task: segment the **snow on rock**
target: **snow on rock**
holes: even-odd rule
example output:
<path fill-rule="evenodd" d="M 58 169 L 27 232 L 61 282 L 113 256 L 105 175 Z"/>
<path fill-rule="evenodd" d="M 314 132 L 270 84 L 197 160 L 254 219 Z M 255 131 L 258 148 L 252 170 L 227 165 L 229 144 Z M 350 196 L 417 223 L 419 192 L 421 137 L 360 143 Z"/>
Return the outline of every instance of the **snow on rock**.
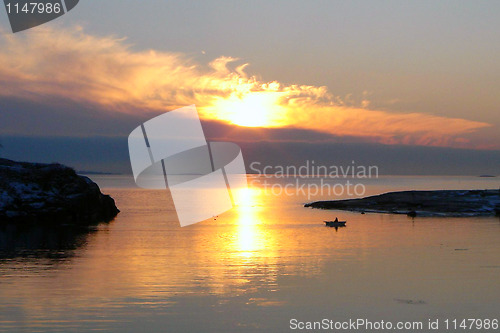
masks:
<path fill-rule="evenodd" d="M 21 162 L 17 162 L 5 159 L 0 159 L 0 222 L 42 222 L 87 224 L 112 219 L 120 211 L 116 208 L 114 200 L 110 196 L 102 194 L 98 186 L 87 177 L 77 175 L 73 169 L 59 164 L 48 164 Z"/>
<path fill-rule="evenodd" d="M 406 214 L 410 216 L 454 216 L 458 217 L 481 216 L 500 216 L 500 190 L 494 189 L 489 190 L 447 190 L 425 191 L 411 191 L 391 192 L 364 198 L 329 201 L 319 201 L 306 204 L 305 207 L 325 209 L 331 209 L 355 211 L 400 214 Z"/>

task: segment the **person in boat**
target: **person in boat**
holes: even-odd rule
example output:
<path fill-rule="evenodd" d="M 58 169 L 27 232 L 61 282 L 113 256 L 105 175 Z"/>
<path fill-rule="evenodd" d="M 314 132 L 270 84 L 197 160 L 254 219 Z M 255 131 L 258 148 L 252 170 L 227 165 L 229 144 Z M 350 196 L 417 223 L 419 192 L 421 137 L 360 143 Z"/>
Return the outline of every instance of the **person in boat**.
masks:
<path fill-rule="evenodd" d="M 336 223 L 340 222 L 338 221 L 338 217 L 336 217 L 334 221 Z"/>

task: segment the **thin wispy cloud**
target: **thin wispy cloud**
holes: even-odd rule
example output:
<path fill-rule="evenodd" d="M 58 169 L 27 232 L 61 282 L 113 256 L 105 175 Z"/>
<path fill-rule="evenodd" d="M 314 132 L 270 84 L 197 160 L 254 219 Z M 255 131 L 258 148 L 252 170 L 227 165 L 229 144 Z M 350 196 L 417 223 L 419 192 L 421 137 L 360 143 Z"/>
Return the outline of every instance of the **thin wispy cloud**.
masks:
<path fill-rule="evenodd" d="M 368 138 L 382 143 L 451 146 L 474 146 L 467 140 L 466 135 L 491 125 L 486 123 L 464 119 L 443 117 L 424 113 L 397 113 L 386 110 L 371 110 L 369 100 L 365 99 L 356 105 L 347 99 L 336 96 L 325 87 L 305 85 L 287 85 L 276 81 L 264 82 L 248 74 L 247 64 L 240 64 L 239 60 L 231 57 L 219 57 L 206 64 L 199 63 L 185 54 L 152 50 L 137 51 L 123 38 L 94 36 L 84 32 L 82 28 L 58 29 L 41 27 L 17 36 L 4 32 L 0 35 L 0 95 L 33 100 L 48 104 L 54 97 L 95 106 L 105 112 L 137 113 L 142 112 L 162 112 L 195 103 L 204 118 L 242 126 L 299 128 L 329 133 L 339 136 L 351 136 Z"/>

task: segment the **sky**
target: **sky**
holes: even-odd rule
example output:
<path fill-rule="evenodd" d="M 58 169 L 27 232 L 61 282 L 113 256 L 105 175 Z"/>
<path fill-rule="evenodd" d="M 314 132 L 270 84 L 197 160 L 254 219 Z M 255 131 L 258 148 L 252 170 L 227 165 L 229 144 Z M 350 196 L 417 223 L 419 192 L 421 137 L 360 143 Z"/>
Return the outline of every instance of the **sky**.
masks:
<path fill-rule="evenodd" d="M 281 143 L 281 150 L 293 150 L 293 144 L 327 147 L 344 144 L 360 154 L 362 145 L 393 151 L 391 146 L 426 153 L 421 157 L 422 170 L 433 163 L 433 149 L 462 152 L 466 164 L 469 154 L 490 154 L 492 165 L 486 162 L 482 169 L 498 169 L 500 111 L 497 89 L 500 76 L 500 3 L 493 1 L 241 1 L 147 1 L 111 0 L 100 2 L 82 0 L 71 12 L 53 21 L 28 31 L 12 34 L 4 9 L 0 9 L 0 140 L 4 142 L 0 155 L 30 160 L 40 155 L 32 148 L 22 154 L 15 147 L 38 140 L 47 144 L 42 150 L 51 150 L 53 160 L 68 161 L 63 147 L 65 142 L 93 142 L 106 139 L 126 142 L 127 135 L 142 122 L 164 112 L 195 103 L 210 138 L 243 143 Z M 80 160 L 70 159 L 74 165 L 89 167 L 100 162 L 82 153 Z M 399 172 L 410 171 L 405 163 L 399 163 Z M 296 162 L 311 157 L 304 153 L 297 156 Z M 83 152 L 91 146 L 74 145 Z M 449 166 L 444 166 L 437 173 L 443 173 Z M 268 153 L 262 160 L 276 154 Z M 389 159 L 398 160 L 397 153 Z"/>

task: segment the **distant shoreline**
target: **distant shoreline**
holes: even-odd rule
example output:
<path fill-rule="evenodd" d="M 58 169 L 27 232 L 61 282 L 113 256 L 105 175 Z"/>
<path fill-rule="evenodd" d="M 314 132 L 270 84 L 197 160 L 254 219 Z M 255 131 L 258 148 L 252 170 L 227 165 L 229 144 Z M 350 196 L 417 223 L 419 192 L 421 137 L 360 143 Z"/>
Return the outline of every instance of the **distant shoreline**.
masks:
<path fill-rule="evenodd" d="M 82 170 L 84 171 L 77 171 L 76 173 L 80 175 L 122 175 L 122 173 L 105 172 L 93 171 L 88 171 Z"/>
<path fill-rule="evenodd" d="M 363 198 L 329 201 L 319 201 L 305 204 L 304 207 L 333 210 L 344 210 L 364 213 L 366 212 L 400 214 L 405 214 L 412 217 L 419 216 L 444 217 L 496 216 L 500 216 L 500 190 L 496 189 L 489 190 L 446 190 L 424 191 L 409 191 L 391 192 Z"/>

